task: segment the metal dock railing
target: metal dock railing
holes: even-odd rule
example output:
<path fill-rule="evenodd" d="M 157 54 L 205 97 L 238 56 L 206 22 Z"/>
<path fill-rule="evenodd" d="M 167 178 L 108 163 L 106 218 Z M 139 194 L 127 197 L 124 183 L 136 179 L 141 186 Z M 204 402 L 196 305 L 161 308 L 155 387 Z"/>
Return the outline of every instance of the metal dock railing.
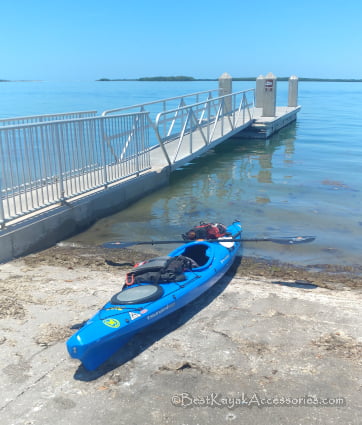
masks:
<path fill-rule="evenodd" d="M 90 111 L 8 119 L 0 119 L 0 228 L 4 228 L 11 221 L 37 212 L 47 207 L 71 202 L 73 198 L 98 190 L 149 170 L 169 167 L 171 171 L 183 165 L 252 123 L 254 107 L 254 90 L 242 91 L 218 97 L 215 89 L 127 107 L 104 111 L 101 116 L 95 116 L 95 111 Z"/>

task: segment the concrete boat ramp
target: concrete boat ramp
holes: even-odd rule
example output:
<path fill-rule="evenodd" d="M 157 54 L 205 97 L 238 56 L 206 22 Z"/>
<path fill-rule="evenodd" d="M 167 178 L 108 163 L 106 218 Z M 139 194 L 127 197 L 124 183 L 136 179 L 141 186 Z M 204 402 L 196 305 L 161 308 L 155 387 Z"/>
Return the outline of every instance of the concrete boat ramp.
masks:
<path fill-rule="evenodd" d="M 243 267 L 225 277 L 201 298 L 140 334 L 95 372 L 88 372 L 67 355 L 65 341 L 75 331 L 70 328 L 90 317 L 122 286 L 127 269 L 108 266 L 104 260 L 112 254 L 103 252 L 65 251 L 57 247 L 0 265 L 1 302 L 0 315 L 0 359 L 1 363 L 0 416 L 4 425 L 66 425 L 70 424 L 89 425 L 117 424 L 122 425 L 158 424 L 179 425 L 219 425 L 223 424 L 268 425 L 360 424 L 361 390 L 361 290 L 341 286 L 339 290 L 323 288 L 305 289 L 280 285 L 281 277 L 269 278 L 246 275 Z M 124 263 L 141 259 L 135 254 L 124 250 L 118 261 Z"/>

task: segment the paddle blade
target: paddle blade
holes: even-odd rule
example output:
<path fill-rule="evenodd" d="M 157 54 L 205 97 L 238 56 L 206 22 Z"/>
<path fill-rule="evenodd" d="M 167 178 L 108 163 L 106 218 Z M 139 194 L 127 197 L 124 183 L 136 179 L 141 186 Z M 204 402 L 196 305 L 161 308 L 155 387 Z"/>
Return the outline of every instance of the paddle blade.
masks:
<path fill-rule="evenodd" d="M 138 244 L 138 242 L 107 242 L 100 245 L 104 248 L 111 249 L 124 249 Z"/>
<path fill-rule="evenodd" d="M 299 244 L 312 242 L 315 240 L 315 236 L 296 236 L 294 237 L 287 237 L 273 238 L 267 239 L 274 243 L 291 245 L 292 244 Z"/>
<path fill-rule="evenodd" d="M 102 244 L 103 249 L 104 248 L 113 249 L 122 249 L 130 247 L 137 245 L 155 245 L 164 244 L 181 243 L 185 243 L 185 241 L 175 240 L 169 240 L 165 241 L 132 241 L 122 242 L 118 241 L 114 242 L 107 242 Z"/>

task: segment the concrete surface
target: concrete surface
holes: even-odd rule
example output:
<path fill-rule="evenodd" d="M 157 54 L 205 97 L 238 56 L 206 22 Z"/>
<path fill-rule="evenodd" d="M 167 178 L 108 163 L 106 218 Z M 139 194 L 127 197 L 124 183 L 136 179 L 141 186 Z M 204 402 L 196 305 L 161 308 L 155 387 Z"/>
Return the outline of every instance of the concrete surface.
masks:
<path fill-rule="evenodd" d="M 354 425 L 361 424 L 361 357 L 362 349 L 361 326 L 361 290 L 302 289 L 284 286 L 262 277 L 242 276 L 242 271 L 226 276 L 206 294 L 192 304 L 140 334 L 96 372 L 88 372 L 66 354 L 65 341 L 73 331 L 69 327 L 91 317 L 121 286 L 128 266 L 119 268 L 106 265 L 102 255 L 90 258 L 87 253 L 59 264 L 55 250 L 48 259 L 36 254 L 0 265 L 0 328 L 1 388 L 0 416 L 2 425 L 40 425 L 161 424 L 184 425 L 229 424 L 335 424 Z M 316 405 L 318 398 L 330 406 Z"/>

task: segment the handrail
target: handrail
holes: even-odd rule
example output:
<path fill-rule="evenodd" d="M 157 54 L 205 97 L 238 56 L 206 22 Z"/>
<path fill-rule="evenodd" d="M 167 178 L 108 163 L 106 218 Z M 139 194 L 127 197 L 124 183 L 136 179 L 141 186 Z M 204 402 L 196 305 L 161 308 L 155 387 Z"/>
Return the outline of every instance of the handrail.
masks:
<path fill-rule="evenodd" d="M 236 92 L 230 94 L 217 97 L 213 98 L 200 102 L 192 104 L 169 110 L 158 113 L 157 117 L 161 115 L 168 113 L 173 113 L 180 110 L 191 108 L 207 103 L 212 102 L 223 99 L 224 98 L 230 98 L 230 96 L 235 96 L 243 93 L 252 92 L 254 93 L 255 89 L 250 89 L 242 91 Z M 157 118 L 156 119 L 156 125 L 157 123 Z"/>
<path fill-rule="evenodd" d="M 240 126 L 244 126 L 252 120 L 252 110 L 254 106 L 255 89 L 250 89 L 230 94 L 208 99 L 201 102 L 183 106 L 165 111 L 159 112 L 156 117 L 154 126 L 158 142 L 163 152 L 168 165 L 171 166 L 179 160 L 179 156 L 183 145 L 185 150 L 189 155 L 210 144 L 215 140 L 225 135 L 237 130 Z M 198 142 L 193 143 L 196 135 L 200 136 Z M 187 138 L 188 147 L 184 146 Z"/>
<path fill-rule="evenodd" d="M 139 108 L 143 108 L 143 110 L 145 106 L 154 105 L 160 103 L 166 104 L 168 102 L 180 99 L 189 98 L 189 97 L 198 96 L 203 94 L 208 93 L 218 92 L 217 88 L 212 90 L 208 90 L 197 92 L 196 92 L 190 94 L 177 96 L 148 102 L 140 104 L 137 104 L 129 106 L 112 109 L 104 111 L 101 115 L 101 116 L 105 116 L 112 113 L 117 112 Z M 166 110 L 166 108 L 163 109 Z"/>
<path fill-rule="evenodd" d="M 0 126 L 18 125 L 25 124 L 45 122 L 56 120 L 83 118 L 91 117 L 96 115 L 97 111 L 93 110 L 88 111 L 81 111 L 50 114 L 26 116 L 7 118 L 0 118 Z"/>

